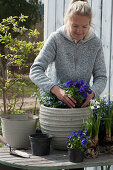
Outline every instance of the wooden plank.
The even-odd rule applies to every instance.
[[[47,18],[48,14],[48,0],[44,0],[44,41],[47,39],[48,35],[48,24],[47,20],[48,16]]]
[[[112,0],[111,9],[111,40],[110,45],[111,43],[111,49],[110,47],[111,51],[111,66],[110,79],[110,93],[112,97],[112,102],[113,100],[113,2]]]
[[[56,29],[63,25],[64,11],[64,7],[65,3],[64,0],[56,0]]]
[[[54,32],[56,29],[56,0],[48,0],[47,3],[48,1],[47,8],[47,37],[52,33],[50,32]]]
[[[65,4],[64,9],[65,7],[64,12],[64,16],[68,8],[69,4],[71,1],[72,0],[65,0]]]
[[[102,3],[101,5],[101,0],[94,0],[96,1],[92,1],[92,12],[93,14],[92,18],[92,22],[94,25],[94,30],[96,34],[100,39],[101,37],[101,21],[102,23],[101,18],[101,10],[102,8],[101,7]]]
[[[103,0],[102,7],[102,38],[104,53],[105,57],[105,61],[107,70],[107,75],[108,79],[106,88],[105,89],[101,96],[103,96],[103,94],[109,95],[108,94],[110,82],[110,79],[109,78],[111,69],[110,66],[110,47],[111,43],[110,45],[111,41],[110,43],[111,35],[111,21],[110,23],[111,19],[111,10],[112,0],[109,0],[109,4],[106,0]]]
[[[92,1],[94,0],[88,0],[88,2],[92,8]]]

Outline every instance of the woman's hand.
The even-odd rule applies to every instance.
[[[90,95],[89,93],[86,99],[86,100],[81,107],[83,108],[84,107],[88,106],[88,104],[89,104],[91,99],[93,99],[95,95],[93,91],[92,92]]]
[[[64,90],[59,87],[55,85],[55,86],[52,87],[50,91],[52,93],[56,95],[58,99],[64,102],[68,107],[73,108],[75,107],[76,101],[74,98],[67,94],[65,94],[65,90]]]

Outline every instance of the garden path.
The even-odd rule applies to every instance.
[[[24,99],[24,103],[22,108],[28,108],[26,109],[30,108],[30,109],[35,107],[35,105],[36,99],[35,98],[27,97],[25,98]],[[1,98],[0,101],[0,112],[3,108],[3,102]],[[18,99],[18,108],[21,104],[21,99]],[[40,105],[39,100],[37,100],[37,104],[36,107],[38,107],[39,109]]]

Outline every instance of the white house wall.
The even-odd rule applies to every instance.
[[[111,13],[111,19],[112,17],[111,22],[111,42],[110,40],[111,44],[110,42],[111,49],[110,52],[111,50],[111,66],[110,79],[110,92],[112,95],[112,99],[113,97],[113,0],[112,1],[111,8],[112,6]]]
[[[107,95],[110,90],[110,94],[113,95],[113,42],[112,44],[113,38],[113,0],[89,0],[89,4],[91,5],[93,13],[93,24],[94,30],[98,37],[102,39],[103,47],[104,51],[105,59],[106,64],[108,81],[107,80],[107,85],[104,91],[101,96],[105,95],[106,93]],[[70,0],[44,0],[44,11],[45,9],[44,18],[44,39],[46,40],[50,34],[50,33],[54,31],[58,28],[63,25],[63,21],[64,15],[70,2]]]
[[[112,11],[111,13],[112,5],[112,0],[109,0],[109,2],[108,4],[106,0],[103,0],[102,7],[102,29],[101,34],[102,32],[102,37],[101,37],[102,39],[104,52],[106,65],[107,71],[108,80],[107,83],[107,88],[106,86],[105,92],[107,92],[108,88],[110,91],[109,87],[110,89],[110,80],[111,66],[110,68],[111,62],[111,42],[112,44],[111,39],[111,22],[112,24],[111,20],[112,22],[111,17],[111,15]],[[112,92],[113,94],[113,91]]]

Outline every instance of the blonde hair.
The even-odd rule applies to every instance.
[[[91,25],[92,19],[92,11],[90,6],[87,0],[82,0],[84,1],[80,0],[72,0],[65,15],[64,20],[64,24],[67,25],[68,25],[68,24],[70,20],[73,15],[80,15],[88,17],[90,21],[90,25]]]
[[[88,3],[88,0],[72,0],[71,3],[71,4],[77,1],[83,1]]]

